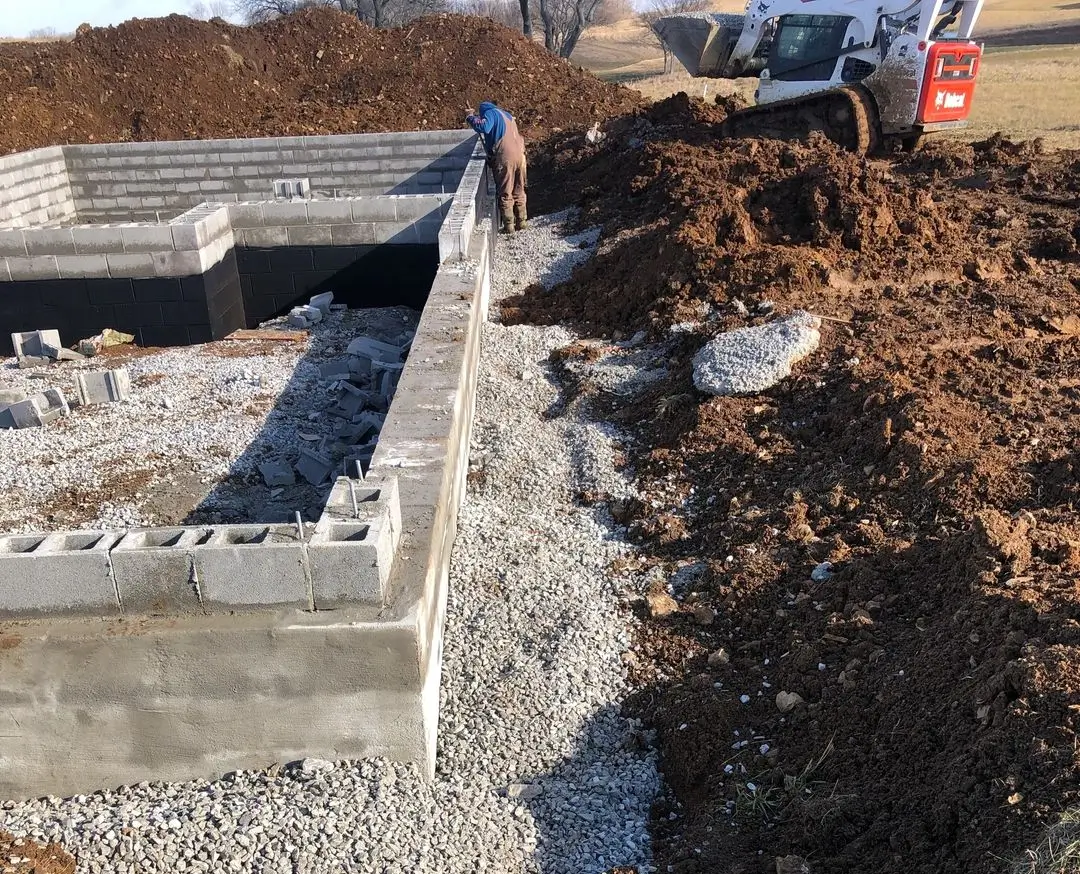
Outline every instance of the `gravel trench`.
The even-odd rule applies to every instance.
[[[620,865],[650,871],[648,811],[660,787],[655,758],[638,724],[620,715],[618,702],[625,689],[620,655],[629,645],[628,615],[620,605],[627,584],[611,576],[610,562],[629,549],[608,517],[574,502],[576,493],[589,489],[627,496],[630,487],[612,465],[613,437],[604,427],[569,414],[549,420],[543,414],[559,400],[547,361],[550,351],[574,339],[562,328],[507,327],[492,322],[485,326],[469,489],[454,553],[445,646],[438,775],[426,784],[412,767],[374,761],[328,763],[315,759],[261,772],[236,772],[216,781],[142,785],[81,797],[0,805],[0,828],[38,839],[60,841],[78,857],[80,872],[379,872],[544,872],[548,874],[600,874]],[[588,254],[597,234],[563,239],[557,217],[535,219],[530,230],[500,243],[493,282],[493,301],[539,279],[552,284]]]

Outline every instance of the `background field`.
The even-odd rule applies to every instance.
[[[998,130],[1013,138],[1043,137],[1049,146],[1080,148],[1080,2],[1055,3],[1044,0],[988,0],[980,19],[977,35],[986,40],[986,51],[969,127],[957,136],[981,139]],[[739,91],[747,96],[753,95],[753,80],[722,80],[692,79],[676,64],[677,71],[664,75],[662,51],[646,29],[636,21],[630,20],[586,32],[573,59],[604,78],[634,87],[653,100],[681,91],[705,97]],[[728,1],[715,6],[720,11],[741,11],[742,3]]]

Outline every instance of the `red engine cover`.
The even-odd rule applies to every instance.
[[[975,81],[981,57],[981,48],[976,44],[969,42],[942,42],[934,42],[929,46],[917,121],[924,124],[965,120],[969,113],[974,93]]]

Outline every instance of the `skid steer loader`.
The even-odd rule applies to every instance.
[[[722,134],[736,137],[802,138],[817,130],[844,147],[861,153],[889,148],[915,149],[925,133],[966,125],[983,48],[970,39],[984,0],[748,0],[744,16],[710,12],[662,17],[653,27],[660,39],[692,76],[714,78],[759,77],[754,106],[734,113],[724,122]]]

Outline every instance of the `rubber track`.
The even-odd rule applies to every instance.
[[[844,148],[863,155],[879,148],[881,140],[877,111],[872,96],[862,87],[846,87],[819,94],[744,109],[730,115],[721,126],[721,134],[726,137],[760,137],[805,141],[813,131],[818,131]],[[837,117],[841,108],[846,111],[846,119],[840,121]]]

